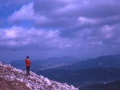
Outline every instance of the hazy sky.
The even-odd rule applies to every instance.
[[[119,54],[120,52],[120,0],[0,0],[0,60],[18,60],[23,59],[28,55],[33,59],[41,59],[51,57],[71,56],[78,57],[94,57],[103,55],[114,54]]]

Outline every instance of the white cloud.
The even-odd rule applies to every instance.
[[[97,41],[95,42],[90,42],[91,45],[103,45],[103,41]]]
[[[80,22],[80,24],[84,24],[88,23],[90,24],[94,24],[98,21],[96,19],[92,19],[83,17],[79,17],[78,19]]]
[[[15,38],[16,36],[15,31],[13,30],[9,31],[9,30],[4,31],[6,32],[6,37],[9,38]]]
[[[77,6],[73,4],[69,4],[64,7],[62,7],[55,11],[57,12],[54,13],[59,14],[63,14],[63,15],[68,12],[70,12],[70,13],[76,9],[77,9]]]
[[[106,25],[102,27],[102,32],[105,33],[111,33],[111,32],[113,29],[113,27],[111,26]]]
[[[24,20],[32,20],[34,15],[33,7],[33,3],[29,3],[28,5],[21,6],[23,7],[18,11],[15,11],[12,15],[8,17],[8,21],[10,22],[14,22]]]
[[[38,29],[34,28],[26,29],[22,27],[13,26],[13,27],[5,29],[0,29],[0,46],[18,47],[25,47],[26,45],[32,48],[31,44],[32,45],[36,46],[34,47],[36,48],[40,48],[38,47],[44,48],[48,48],[46,49],[52,48],[67,49],[67,48],[74,49],[82,49],[86,47],[89,47],[91,45],[102,45],[102,41],[97,41],[89,42],[92,40],[87,41],[87,39],[85,42],[84,37],[85,34],[86,36],[87,34],[87,36],[91,34],[91,32],[87,32],[87,30],[84,30],[84,31],[80,33],[83,34],[83,36],[81,36],[77,38],[69,39],[71,38],[62,38],[58,35],[60,34],[59,30],[50,30]],[[88,46],[85,45],[89,44],[88,45]]]
[[[107,39],[111,38],[113,35],[113,26],[110,26],[106,25],[102,27],[102,32]]]
[[[0,45],[11,46],[21,46],[21,47],[23,46],[24,48],[24,45],[28,45],[35,44],[42,47],[47,48],[59,48],[70,47],[70,43],[71,44],[69,39],[59,37],[59,30],[48,30],[48,31],[41,29],[29,28],[31,29],[26,29],[22,27],[13,26],[13,27],[5,29],[0,29]]]
[[[47,20],[47,22],[50,21],[49,18],[46,17],[36,13],[35,15],[33,8],[33,3],[33,2],[26,5],[22,6],[20,10],[16,11],[6,19],[8,20],[6,21],[10,22],[15,23],[13,22],[25,21],[29,20],[35,22],[36,23],[40,23],[38,24],[46,22]]]

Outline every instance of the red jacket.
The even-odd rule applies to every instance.
[[[26,66],[30,66],[31,63],[29,59],[26,59],[25,62],[26,62]]]

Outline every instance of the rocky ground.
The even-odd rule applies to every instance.
[[[78,90],[78,89],[71,85],[72,86],[70,86],[65,83],[60,83],[55,81],[49,80],[49,79],[45,77],[40,75],[40,76],[32,72],[30,72],[30,75],[26,75],[26,72],[19,69],[17,69],[13,67],[10,65],[5,65],[0,62],[0,90]]]

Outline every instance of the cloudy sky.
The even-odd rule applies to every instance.
[[[120,53],[120,18],[120,0],[0,0],[0,60],[17,60],[24,59],[28,54],[33,60],[38,59],[40,59],[52,57],[56,57],[69,56],[85,58],[101,56],[101,55],[118,54]]]

